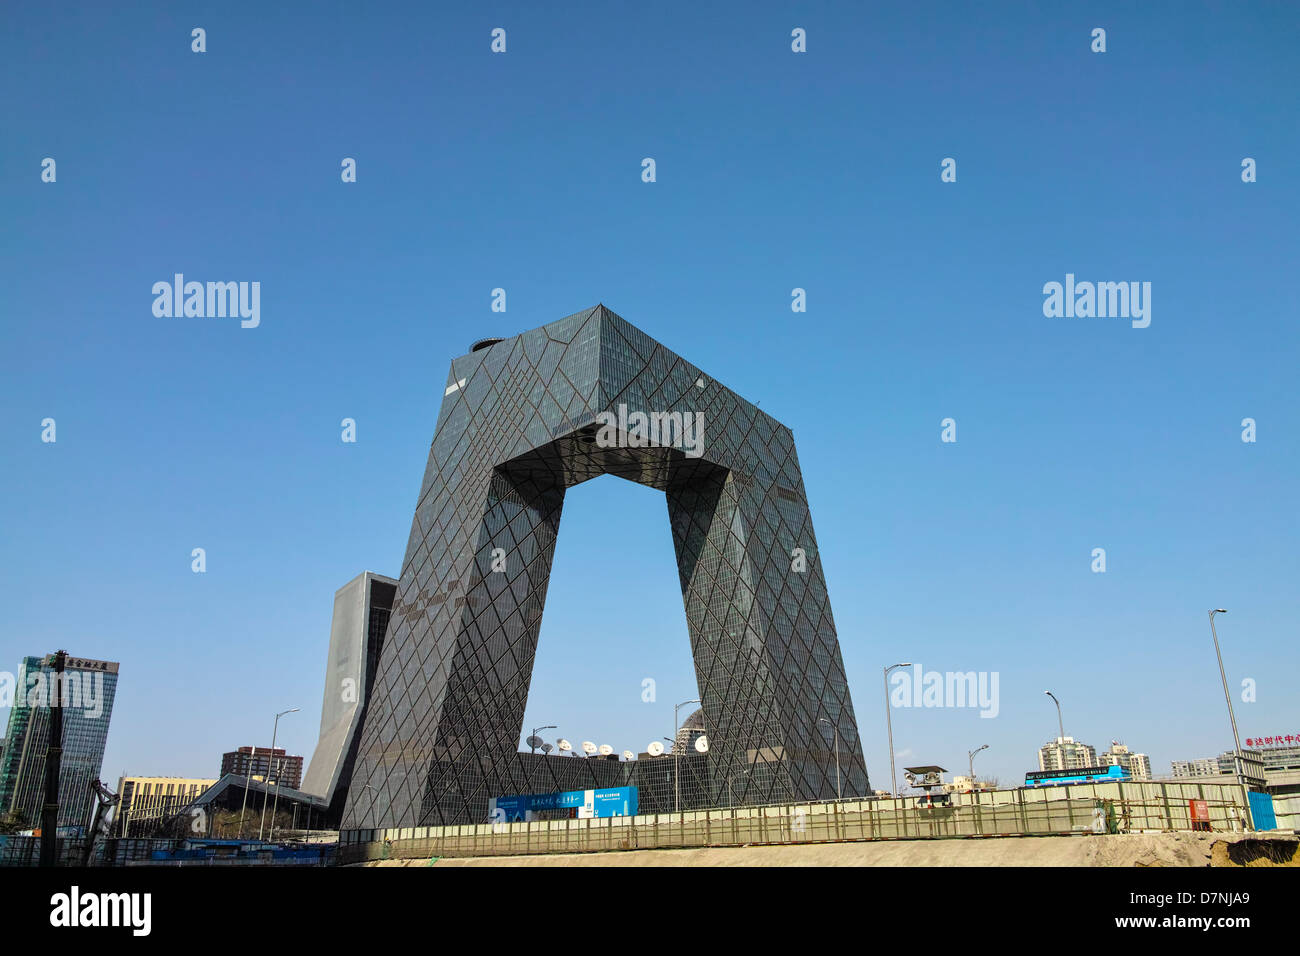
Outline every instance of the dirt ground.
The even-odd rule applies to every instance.
[[[653,850],[504,857],[456,858],[378,861],[367,865],[378,866],[689,866],[1104,866],[1109,867],[1300,866],[1300,841],[1294,836],[1244,838],[1235,834],[1171,832],[1163,833],[1059,837],[1018,837],[975,839],[923,840]]]

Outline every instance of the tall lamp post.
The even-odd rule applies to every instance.
[[[1059,700],[1056,697],[1050,690],[1043,692],[1055,702],[1058,713],[1058,719],[1059,739],[1063,742],[1065,736],[1063,730],[1063,721],[1061,715],[1061,709]]]
[[[895,664],[884,668],[884,678],[885,702],[887,717],[891,778],[891,798],[897,794],[895,761],[892,733],[892,713],[889,696],[888,674],[894,669],[913,666],[909,661]]]
[[[840,764],[838,736],[838,728],[827,718],[819,718],[817,723],[824,722],[831,726],[834,733],[835,745],[836,775],[836,783],[837,801],[842,799]]]
[[[734,808],[734,798],[732,785],[733,781],[734,773],[729,773],[727,777],[728,783],[729,807]],[[749,768],[739,772],[744,776],[748,776],[749,772]]]
[[[281,712],[275,715],[275,721],[273,727],[273,738],[271,750],[268,756],[268,772],[272,769],[274,757],[275,744],[278,733],[278,722],[279,718],[287,714],[299,711],[301,708],[294,708]],[[259,841],[262,840],[269,794],[265,789],[264,791],[264,800],[261,820],[259,824]],[[278,775],[277,777],[277,799],[278,797]]]
[[[1060,703],[1056,696],[1049,690],[1043,692],[1055,702],[1058,713],[1058,726],[1059,732],[1057,752],[1059,756],[1061,764],[1060,770],[1064,771],[1068,769],[1067,765],[1068,761],[1064,747],[1064,742],[1063,721],[1061,715],[1061,710]]]
[[[1241,746],[1230,694],[1214,623],[1214,616],[1218,613],[1227,613],[1226,609],[1216,609],[1208,611],[1214,645],[1232,728],[1234,744],[1234,770],[1245,800],[1246,824],[1249,829],[1254,830],[1253,818],[1241,755]]]
[[[702,700],[694,699],[675,704],[674,713],[674,725],[673,742],[674,764],[675,808],[675,812],[680,812],[680,787],[679,760],[680,748],[677,744],[676,739],[678,728],[678,712],[681,706],[692,704],[702,704]]]
[[[255,761],[256,751],[256,746],[254,745],[249,759],[249,763],[246,769],[243,800],[241,804],[241,811],[238,836],[241,841],[243,837],[243,826],[252,767]]]
[[[973,792],[975,789],[975,779],[973,769],[973,760],[974,756],[983,750],[988,748],[989,745],[985,744],[974,750],[968,752],[971,787]]]
[[[282,756],[279,765],[279,769],[276,773],[275,780],[275,798],[272,807],[271,822],[269,834],[271,840],[274,841],[274,835],[276,827],[276,817],[278,810],[278,797],[280,786],[280,776],[283,771],[285,760]],[[271,758],[274,762],[274,753]],[[295,814],[297,805],[295,804]]]

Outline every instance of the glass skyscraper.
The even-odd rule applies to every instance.
[[[867,773],[791,430],[601,305],[511,338],[482,340],[451,364],[343,814],[343,829],[368,829],[485,822],[490,797],[616,786],[641,777],[637,763],[517,752],[565,490],[607,473],[663,490],[675,548],[708,748],[698,786],[682,797],[685,808],[835,798],[868,794]],[[642,813],[673,808],[649,791],[641,796]],[[670,771],[666,763],[654,763],[654,779]]]
[[[363,572],[336,592],[333,614],[319,739],[300,790],[324,798],[329,807],[323,821],[335,827],[342,814],[379,662],[396,591],[397,581],[371,572]]]
[[[55,699],[63,709],[63,747],[60,778],[58,826],[89,826],[96,799],[89,785],[100,776],[120,665],[115,662],[67,657],[62,685],[56,690],[50,658],[30,656],[23,659],[9,720],[4,751],[0,759],[0,814],[15,814],[31,827],[40,827],[45,785],[45,759],[49,744],[50,724],[49,703]]]

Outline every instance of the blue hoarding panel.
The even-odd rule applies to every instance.
[[[1256,830],[1268,830],[1277,829],[1277,824],[1272,796],[1266,793],[1248,792],[1252,821]]]
[[[634,816],[637,812],[637,787],[622,787],[597,790],[593,792],[593,816],[601,817]]]
[[[563,810],[573,810],[578,818],[602,818],[636,815],[638,808],[638,791],[636,787],[619,787],[602,789],[541,794],[504,796],[493,798],[490,803],[490,822],[514,822],[529,819],[529,814],[540,811]]]

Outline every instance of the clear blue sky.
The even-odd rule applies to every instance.
[[[1205,610],[1228,607],[1219,629],[1231,683],[1257,680],[1257,702],[1237,705],[1243,735],[1299,733],[1296,269],[1300,212],[1300,10],[1293,4],[726,4],[407,4],[69,6],[10,2],[1,36],[0,449],[0,669],[55,647],[123,663],[104,771],[215,776],[222,750],[269,741],[274,711],[302,707],[281,723],[281,743],[309,756],[316,740],[333,592],[362,569],[398,573],[449,362],[479,336],[517,333],[601,302],[789,425],[796,438],[869,768],[877,786],[888,776],[880,667],[904,659],[931,669],[999,671],[1002,711],[991,721],[966,708],[896,711],[899,758],[964,769],[967,750],[988,742],[978,766],[1014,782],[1057,726],[1047,687],[1063,700],[1066,731],[1103,749],[1112,737],[1150,754],[1156,766],[1226,750],[1230,738]],[[527,718],[570,737],[637,750],[672,730],[672,703],[697,696],[663,495],[607,476],[568,494]],[[261,327],[241,330],[236,319],[154,318],[151,287],[178,272],[192,279],[261,281]],[[1042,285],[1065,277],[1152,282],[1152,321],[1044,318]],[[490,30],[507,29],[507,54],[489,52]],[[358,183],[340,182],[341,158],[357,159]],[[957,159],[958,182],[940,183],[942,158]],[[790,52],[792,28],[807,29],[807,54]],[[790,312],[792,288],[807,289],[807,314]],[[207,29],[207,53],[191,53],[191,28]],[[342,418],[358,421],[357,444],[340,442]],[[507,313],[489,311],[492,288],[507,289]],[[1258,183],[1241,182],[1242,157],[1258,161]],[[958,442],[940,443],[942,418],[957,420]],[[207,574],[190,572],[194,547],[207,549]],[[57,160],[57,183],[40,182],[42,158]],[[41,443],[43,418],[57,419],[57,444]],[[1107,53],[1089,51],[1095,26],[1107,29]],[[658,681],[657,703],[641,702],[642,678]],[[1242,418],[1257,420],[1258,442],[1241,442]],[[641,182],[642,158],[657,160],[657,183]],[[1106,548],[1107,573],[1090,571],[1095,547]]]

